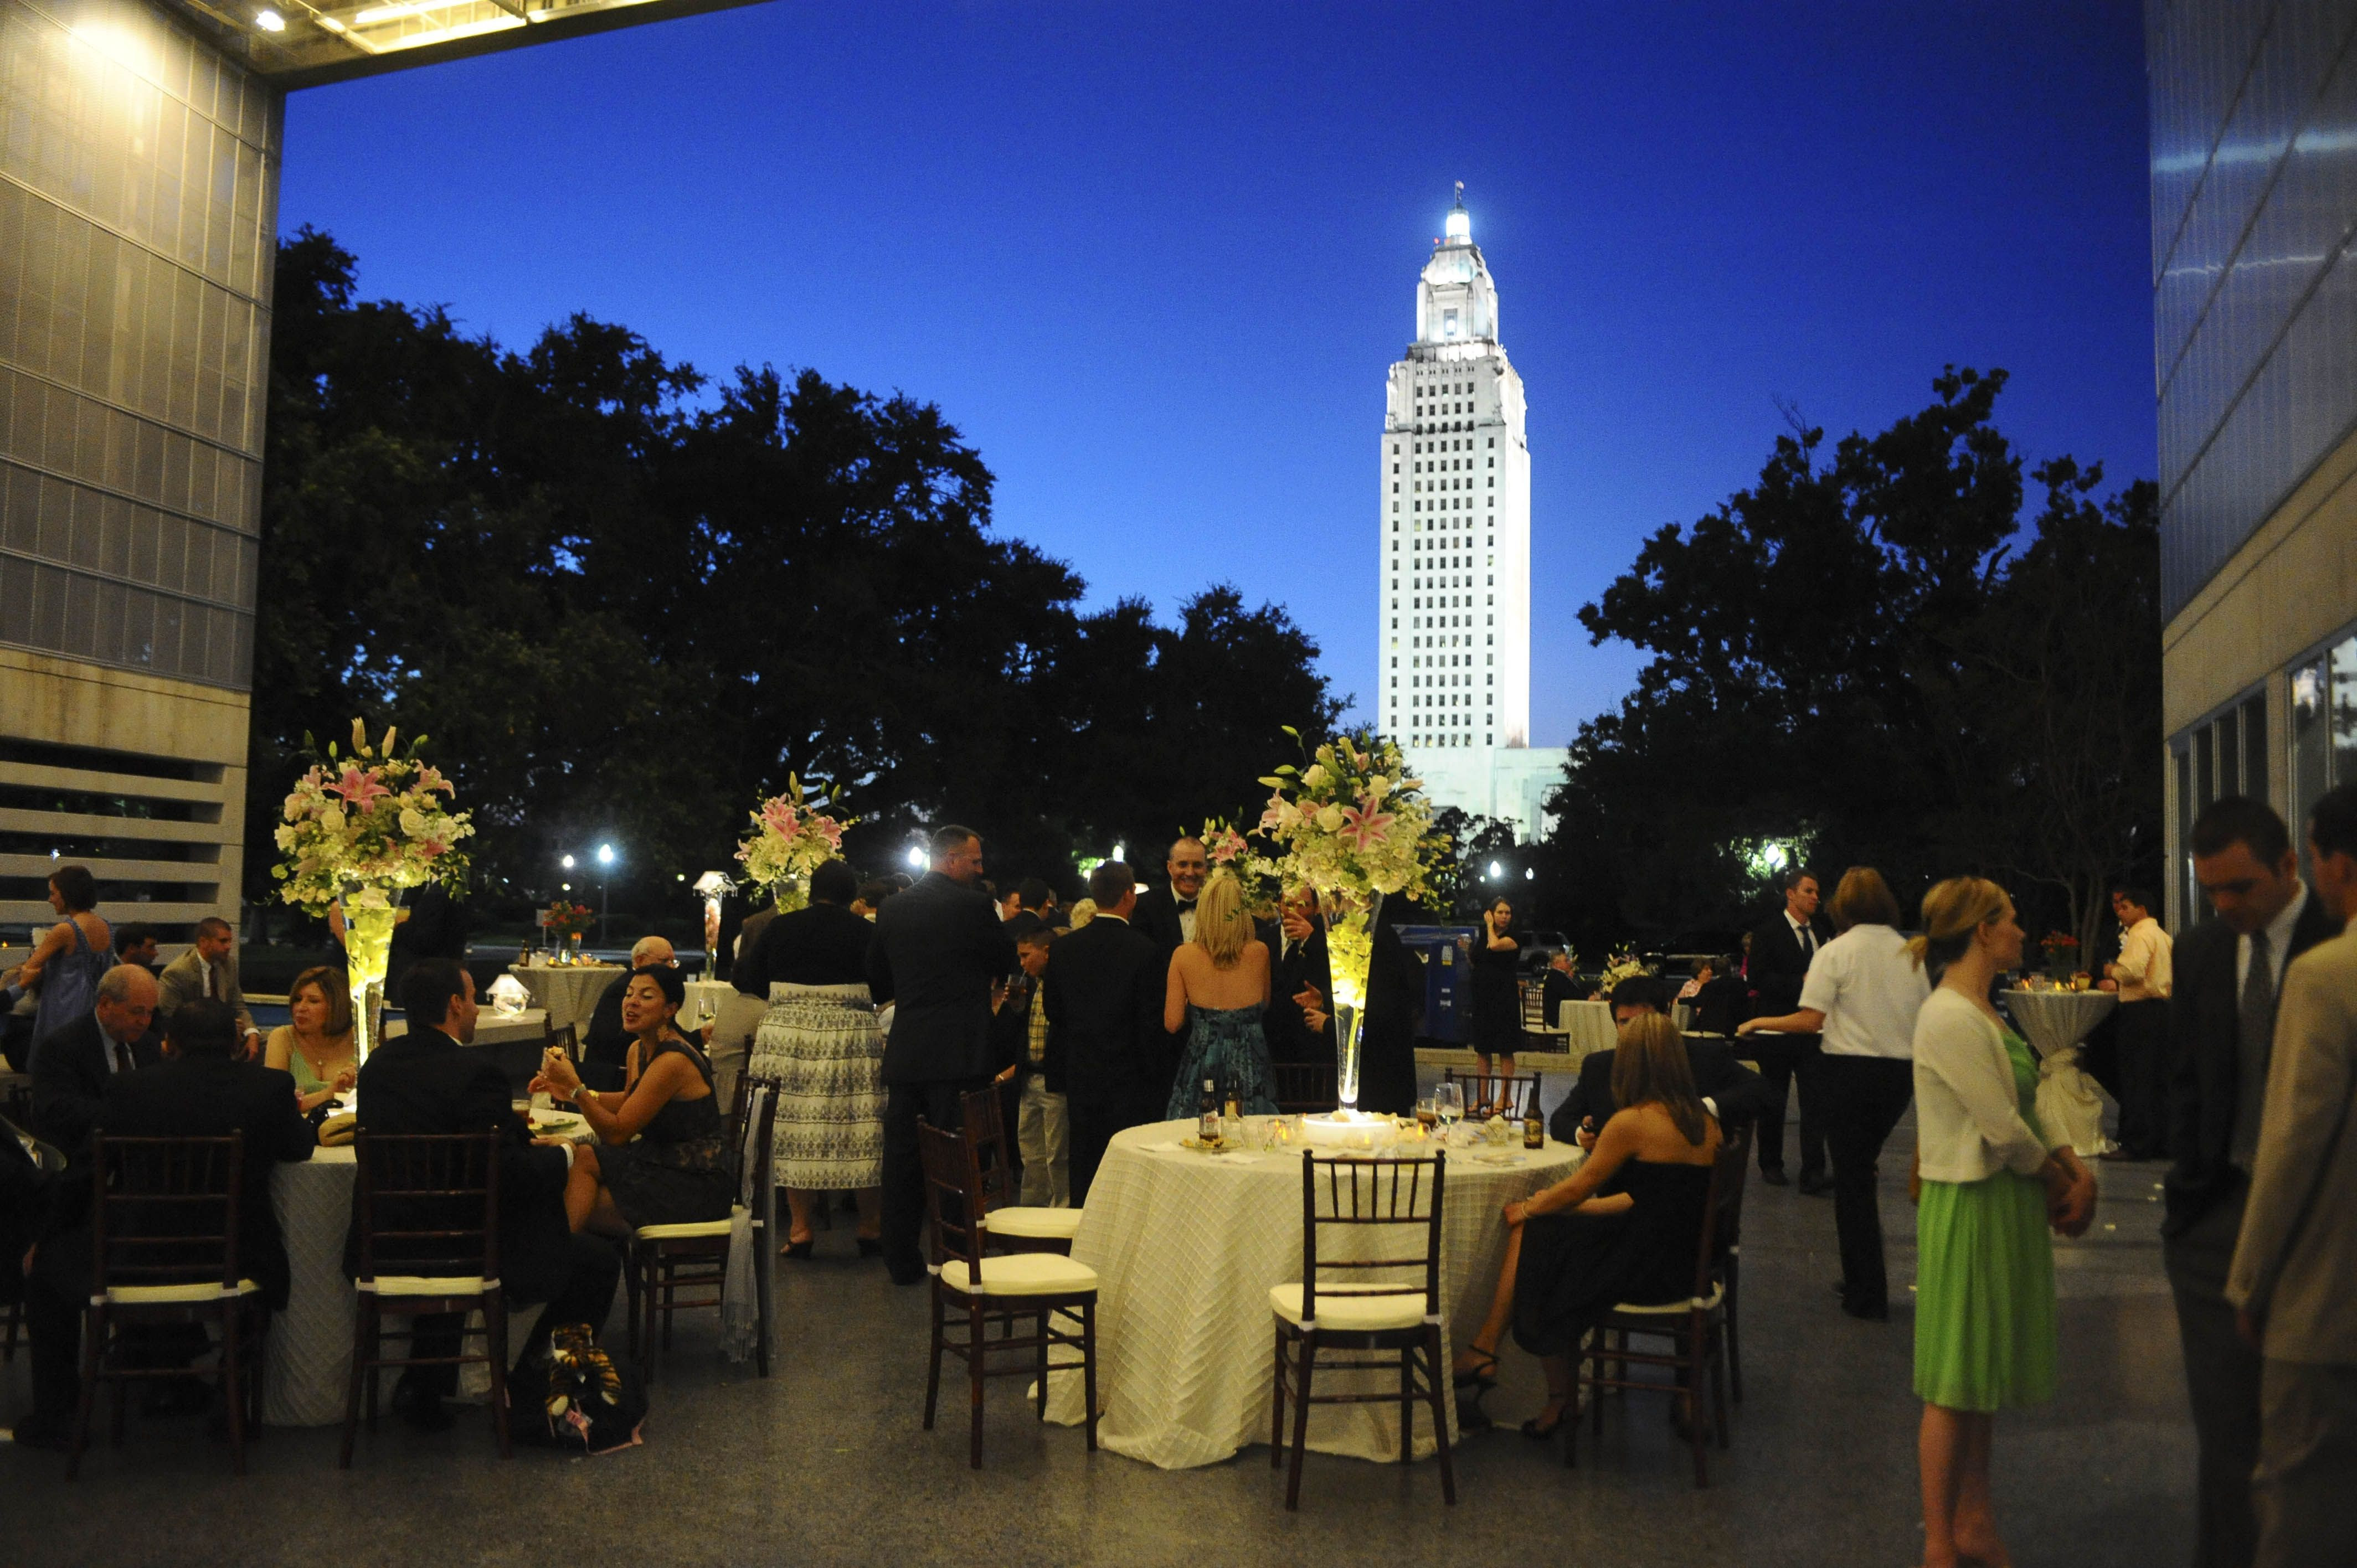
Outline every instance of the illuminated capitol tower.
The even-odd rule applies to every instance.
[[[1380,725],[1401,744],[1436,803],[1512,821],[1524,839],[1539,831],[1541,800],[1560,779],[1562,748],[1530,749],[1530,467],[1523,384],[1501,344],[1496,285],[1471,232],[1459,183],[1457,201],[1418,282],[1415,339],[1390,371],[1382,443]]]

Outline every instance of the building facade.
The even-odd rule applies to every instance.
[[[188,940],[197,919],[238,914],[284,96],[291,89],[701,10],[737,0],[550,0],[527,9],[474,0],[431,5],[253,4],[221,9],[191,0],[0,0],[0,930],[51,924],[45,879],[59,863],[85,863],[99,879],[102,915],[154,924],[167,945]]]
[[[1436,802],[1514,822],[1523,838],[1543,832],[1541,801],[1559,778],[1563,752],[1530,748],[1530,467],[1523,383],[1501,345],[1496,282],[1472,237],[1461,188],[1417,283],[1415,339],[1389,372],[1380,453],[1378,724],[1400,744]]]
[[[2268,800],[2295,824],[2325,789],[2357,779],[2357,8],[2270,0],[2147,0],[2156,381],[2158,401],[2171,922],[2181,928],[2202,914],[2187,844],[2191,821],[2209,801],[2233,792]]]

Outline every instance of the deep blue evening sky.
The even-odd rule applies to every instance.
[[[319,225],[358,253],[365,295],[433,304],[515,346],[574,309],[623,323],[709,372],[762,360],[939,403],[997,474],[996,523],[1076,566],[1095,601],[1143,594],[1167,617],[1187,593],[1220,578],[1288,607],[1318,640],[1339,692],[1364,690],[1374,660],[1376,452],[1384,371],[1411,336],[1415,279],[1458,178],[1501,291],[1502,338],[1528,388],[1534,476],[1534,743],[1557,745],[1628,688],[1634,651],[1590,648],[1575,618],[1661,522],[1691,520],[1755,476],[1789,401],[1835,435],[1920,407],[1943,361],[2012,371],[1999,419],[2032,458],[2067,450],[2123,478],[2154,472],[2145,107],[2139,13],[2132,2],[2018,5],[1351,6],[955,4],[831,5],[772,4],[296,94],[289,101],[281,226]]]

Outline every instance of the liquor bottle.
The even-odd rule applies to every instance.
[[[1198,1142],[1208,1145],[1221,1142],[1221,1103],[1213,1079],[1207,1078],[1203,1080],[1199,1103]]]
[[[1534,1096],[1534,1101],[1523,1122],[1523,1137],[1524,1148],[1530,1150],[1544,1149],[1545,1138],[1545,1126],[1540,1115]]]

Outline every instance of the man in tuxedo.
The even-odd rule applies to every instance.
[[[1200,840],[1189,836],[1179,839],[1170,846],[1166,863],[1167,886],[1154,888],[1137,897],[1132,927],[1156,944],[1166,961],[1175,949],[1193,940],[1196,900],[1210,873],[1207,851]]]
[[[188,1002],[203,999],[221,1000],[231,1006],[240,1029],[240,1055],[259,1057],[263,1038],[244,1001],[239,981],[234,929],[226,920],[209,916],[197,924],[194,944],[164,968],[160,980],[159,1013],[168,1021]]]
[[[1760,1077],[1737,1060],[1728,1043],[1687,1036],[1684,1041],[1698,1094],[1727,1132],[1731,1133],[1760,1114],[1766,1095]],[[1610,1087],[1615,1050],[1594,1051],[1583,1059],[1576,1084],[1550,1118],[1549,1132],[1556,1140],[1592,1149],[1599,1131],[1620,1107]],[[1667,985],[1657,977],[1640,975],[1623,981],[1614,987],[1611,1001],[1616,1026],[1650,1013],[1667,1014],[1670,999]]]
[[[289,1264],[268,1189],[272,1163],[308,1160],[317,1136],[297,1108],[290,1074],[234,1059],[239,1039],[234,1014],[224,1001],[187,1003],[170,1020],[161,1058],[108,1079],[92,1122],[110,1136],[210,1137],[241,1134],[244,1142],[237,1255],[242,1274],[255,1281],[272,1311],[285,1308],[289,1292]],[[92,1283],[91,1235],[86,1166],[58,1194],[57,1232],[38,1243],[26,1294],[35,1411],[16,1428],[16,1442],[33,1446],[64,1447],[80,1386],[78,1366],[83,1306]],[[154,1333],[148,1365],[184,1365],[206,1345],[201,1330]],[[154,1391],[166,1408],[201,1409],[207,1398],[202,1386],[166,1382]]]
[[[1042,977],[1049,1024],[1064,1055],[1066,1090],[1071,1124],[1070,1187],[1072,1203],[1082,1203],[1113,1134],[1126,1127],[1160,1121],[1167,1108],[1178,1053],[1162,1021],[1168,960],[1155,942],[1133,925],[1138,899],[1128,864],[1111,860],[1092,871],[1089,886],[1099,913],[1087,925],[1057,940]]]
[[[1331,986],[1325,937],[1314,891],[1299,886],[1286,894],[1276,927],[1261,934],[1270,949],[1272,966],[1271,993],[1263,1026],[1273,1062],[1332,1063],[1336,1058],[1330,1028],[1310,1026],[1303,1009],[1304,997],[1327,995]]]
[[[582,1038],[581,1074],[584,1083],[594,1090],[619,1091],[627,1077],[627,1055],[632,1037],[622,1028],[621,1000],[627,986],[627,975],[606,987],[593,1009]],[[630,971],[651,966],[678,967],[674,948],[666,939],[651,935],[640,939],[630,950]],[[739,962],[741,967],[754,950],[743,949]]]
[[[881,1237],[888,1271],[896,1284],[915,1285],[927,1278],[921,1239],[927,1212],[918,1124],[952,1131],[962,1125],[961,1096],[991,1082],[1000,1065],[993,1058],[993,989],[1019,967],[1016,948],[989,897],[974,886],[983,872],[983,842],[973,830],[953,824],[939,827],[931,837],[931,868],[910,888],[888,900],[879,913],[866,960],[871,993],[877,1004],[897,1004],[881,1066],[887,1098],[884,1125]]]
[[[1810,1195],[1830,1192],[1823,1130],[1817,1125],[1814,1087],[1821,1041],[1816,1034],[1770,1034],[1750,1036],[1765,1096],[1757,1133],[1758,1160],[1762,1179],[1771,1185],[1785,1186],[1784,1132],[1788,1094],[1797,1079],[1800,1103],[1800,1190]],[[1783,875],[1783,908],[1751,934],[1747,972],[1758,1014],[1780,1017],[1795,1012],[1810,962],[1832,933],[1817,917],[1819,885],[1813,874],[1795,866]]]
[[[587,1324],[594,1334],[603,1328],[619,1277],[620,1258],[611,1241],[572,1231],[563,1198],[573,1154],[569,1144],[535,1144],[511,1104],[509,1079],[490,1053],[468,1050],[479,1012],[472,978],[457,961],[438,957],[415,964],[399,979],[399,993],[411,1030],[372,1051],[358,1076],[357,1131],[380,1136],[498,1133],[500,1144],[500,1259],[504,1294],[511,1303],[547,1305],[515,1359],[519,1368],[532,1363],[559,1324]],[[414,1426],[435,1431],[451,1424],[441,1401],[456,1389],[455,1366],[407,1368],[396,1384],[393,1405]],[[418,1317],[415,1355],[456,1355],[462,1319],[450,1316]],[[357,1274],[359,1240],[357,1202],[346,1250],[346,1273]]]
[[[2287,830],[2270,807],[2251,799],[2227,796],[2202,811],[2190,835],[2195,876],[2216,915],[2186,935],[2175,949],[2169,1024],[2171,1069],[2169,1147],[2174,1162],[2164,1182],[2163,1256],[2177,1311],[2198,1442],[2196,1568],[2239,1568],[2253,1562],[2257,1539],[2250,1487],[2260,1447],[2260,1353],[2240,1337],[2225,1288],[2257,1155],[2284,970],[2291,960],[2340,932],[2341,920],[2303,885]]]
[[[136,965],[118,965],[102,975],[97,986],[92,1014],[64,1025],[43,1042],[32,1064],[32,1130],[79,1164],[108,1085],[114,1077],[154,1068],[161,1061],[161,1043],[151,1027],[157,1007],[159,988],[156,977]]]

